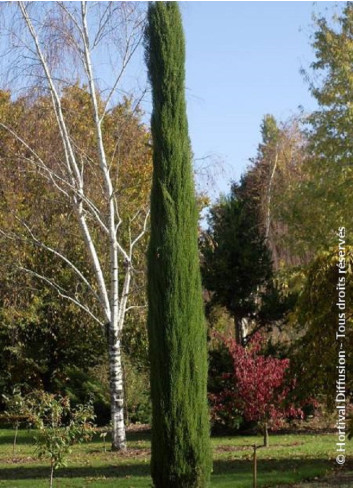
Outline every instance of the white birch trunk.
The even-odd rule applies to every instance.
[[[275,174],[277,168],[278,158],[278,149],[276,149],[276,153],[275,155],[274,162],[270,176],[267,195],[267,203],[266,216],[265,233],[265,237],[266,241],[268,241],[270,233],[271,215],[271,208],[272,190],[273,182]]]
[[[125,318],[132,274],[132,264],[133,248],[146,232],[148,212],[141,232],[130,244],[130,249],[126,251],[120,242],[117,235],[120,220],[117,203],[115,197],[116,189],[112,180],[104,144],[102,122],[112,96],[128,60],[131,56],[126,49],[122,70],[114,83],[103,110],[100,110],[96,91],[96,80],[94,67],[92,61],[92,52],[100,36],[104,39],[101,31],[107,23],[107,18],[100,26],[96,39],[90,39],[87,17],[87,3],[83,0],[81,4],[81,15],[76,16],[66,7],[65,2],[58,2],[59,7],[66,12],[76,29],[76,36],[70,38],[82,62],[87,77],[97,140],[97,152],[106,205],[103,213],[98,210],[85,191],[83,172],[80,168],[75,147],[70,137],[69,129],[61,103],[60,90],[57,85],[40,38],[41,32],[28,13],[26,2],[18,2],[21,13],[33,42],[30,52],[35,55],[42,68],[52,100],[52,105],[64,152],[64,159],[66,167],[67,180],[59,178],[61,186],[57,185],[57,177],[44,162],[31,150],[32,154],[50,177],[57,189],[63,192],[70,200],[81,228],[82,234],[89,256],[98,287],[97,293],[78,268],[63,255],[42,243],[32,235],[36,244],[53,253],[64,261],[89,288],[100,306],[101,312],[107,325],[111,399],[112,445],[113,450],[126,450],[126,438],[124,416],[124,390],[120,339]],[[109,272],[104,270],[91,230],[91,223],[87,218],[87,210],[91,211],[97,222],[109,239]],[[26,270],[51,285],[61,296],[70,300],[87,312],[102,325],[103,324],[86,306],[64,292],[62,288],[53,281],[30,270]],[[124,261],[124,272],[119,274],[119,253]],[[119,293],[119,276],[124,279],[121,293]],[[21,144],[28,146],[20,137],[13,133]]]
[[[126,450],[126,438],[124,414],[124,394],[123,375],[121,357],[121,345],[117,335],[112,326],[110,326],[109,333],[109,360],[110,382],[111,410],[112,432],[112,450]]]
[[[114,197],[114,190],[107,163],[100,118],[91,58],[91,53],[89,36],[88,32],[86,2],[82,0],[81,7],[85,69],[87,74],[95,124],[99,162],[103,177],[106,197],[109,209],[108,214],[108,224],[110,255],[110,305],[111,319],[109,333],[109,362],[110,384],[111,410],[112,434],[112,450],[126,450],[126,439],[124,413],[124,392],[122,366],[121,349],[118,327],[119,307],[118,272],[118,243],[116,237],[116,226],[115,222],[116,212]]]

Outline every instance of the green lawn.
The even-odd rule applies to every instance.
[[[56,471],[54,483],[54,487],[151,487],[151,480],[149,474],[149,434],[144,432],[136,432],[128,434],[129,450],[125,455],[103,450],[103,441],[98,436],[91,442],[74,448],[67,467]],[[267,449],[263,448],[258,449],[258,487],[285,487],[318,477],[322,477],[337,466],[334,460],[336,439],[334,435],[304,435],[273,435],[270,439],[271,446]],[[12,450],[13,430],[3,428],[0,432],[0,487],[48,487],[49,470],[47,461],[35,459],[32,441],[32,433],[23,430],[19,433],[17,452],[14,460],[12,460]],[[256,443],[260,445],[262,441],[261,437],[247,436],[238,436],[234,437],[216,437],[212,439],[214,458],[214,469],[211,482],[211,487],[252,487],[252,444]],[[347,448],[352,449],[349,443]]]

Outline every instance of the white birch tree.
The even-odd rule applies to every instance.
[[[5,7],[5,21],[13,24],[9,28],[8,46],[11,54],[11,66],[9,72],[17,88],[25,80],[35,91],[49,95],[61,146],[62,159],[54,165],[45,159],[36,151],[35,146],[7,123],[0,120],[0,128],[9,134],[24,151],[23,166],[28,169],[34,166],[71,205],[81,233],[89,259],[90,277],[75,263],[59,250],[49,245],[36,235],[26,222],[21,222],[23,233],[20,237],[24,240],[30,240],[70,268],[77,280],[83,284],[92,298],[87,302],[63,289],[53,278],[24,267],[23,271],[51,286],[59,294],[74,303],[101,325],[108,333],[112,431],[112,449],[122,450],[126,448],[124,417],[124,400],[121,353],[121,336],[127,310],[141,305],[128,304],[134,269],[134,253],[136,246],[145,234],[148,222],[147,204],[126,222],[122,220],[117,184],[118,160],[109,160],[105,145],[104,120],[118,98],[124,73],[141,40],[143,30],[144,14],[134,2],[27,2],[19,1]],[[92,163],[80,148],[79,142],[70,134],[70,122],[62,104],[63,89],[78,80],[87,87],[94,125],[96,148],[96,161]],[[98,199],[87,187],[86,168],[89,163],[95,165],[97,185],[101,193]],[[102,84],[102,58],[109,59],[112,68],[108,76],[109,84]],[[105,266],[104,259],[101,255],[102,241],[109,252],[109,266]],[[128,236],[127,240],[122,238],[122,228]],[[94,310],[90,307],[91,299],[95,302]],[[10,18],[10,10],[15,16]],[[136,232],[138,222],[140,229]]]

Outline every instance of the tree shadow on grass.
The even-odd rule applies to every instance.
[[[142,431],[131,432],[127,432],[127,441],[133,442],[140,441],[150,441],[151,439],[151,431],[149,430],[140,430]]]
[[[315,477],[324,475],[325,470],[330,469],[327,459],[297,459],[286,459],[258,460],[258,487],[286,487],[299,481],[311,480]],[[150,468],[148,463],[121,463],[117,460],[114,464],[97,467],[70,467],[58,469],[55,473],[56,479],[72,479],[76,478],[93,479],[121,479],[137,477],[150,477]],[[253,487],[252,470],[252,460],[215,460],[214,465],[214,470],[211,481],[211,487]],[[0,480],[4,481],[32,479],[48,479],[49,465],[25,467],[14,466],[0,470]]]
[[[34,435],[35,435],[34,431],[28,430],[19,430],[17,437],[17,445],[32,445],[34,442]],[[14,440],[15,430],[8,429],[7,431],[6,429],[6,434],[2,433],[0,435],[0,445],[3,445],[8,444],[12,445]]]
[[[112,478],[141,477],[145,477],[150,475],[150,468],[148,463],[144,464],[117,464],[98,467],[69,467],[57,469],[55,472],[55,478]],[[49,465],[41,465],[43,466],[20,467],[16,466],[3,469],[0,469],[0,481],[31,479],[47,479],[50,469]]]
[[[334,464],[323,458],[313,459],[294,458],[280,459],[257,460],[257,483],[258,487],[286,487],[297,482],[308,480],[312,480],[314,477],[323,476],[327,469],[334,468]],[[230,459],[228,460],[218,460],[214,461],[212,479],[212,487],[253,487],[253,464],[252,460]]]

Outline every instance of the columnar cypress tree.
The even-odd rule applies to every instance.
[[[149,4],[146,34],[146,57],[153,96],[152,132],[154,169],[151,202],[151,234],[148,256],[148,295],[149,307],[148,322],[150,345],[152,401],[153,409],[152,446],[152,477],[156,487],[207,487],[211,467],[207,399],[207,349],[199,264],[197,236],[197,212],[191,162],[191,150],[189,141],[184,88],[185,72],[185,50],[182,23],[178,4],[174,2],[156,2]]]

